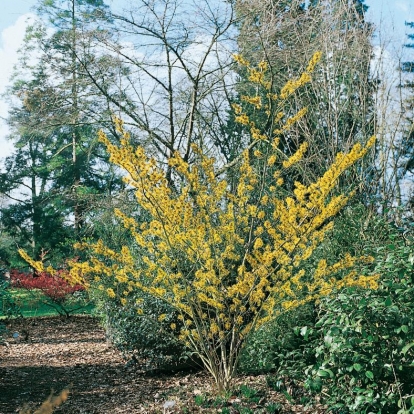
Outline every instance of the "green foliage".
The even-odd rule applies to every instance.
[[[240,386],[240,393],[244,398],[256,403],[258,403],[261,397],[261,394],[255,389],[244,384]]]
[[[9,281],[0,279],[0,317],[1,319],[13,317],[21,317],[22,315],[19,307],[14,300],[13,296],[9,290]],[[8,333],[6,325],[0,320],[0,346],[5,339]]]
[[[130,296],[128,301],[124,306],[117,301],[104,296],[100,297],[100,306],[104,314],[105,324],[108,336],[115,346],[123,352],[126,357],[142,365],[142,368],[170,370],[192,366],[191,354],[171,332],[171,323],[179,327],[180,323],[177,318],[177,313],[172,310],[170,306],[159,300],[138,293]],[[166,318],[161,321],[157,318],[162,313]],[[143,314],[138,314],[138,308],[144,310]]]
[[[225,392],[214,396],[212,396],[205,394],[199,394],[195,396],[195,404],[200,407],[205,408],[222,408],[222,412],[226,412],[229,398],[231,397],[231,392]]]
[[[9,289],[9,281],[3,280],[0,279],[0,317],[1,319],[13,317],[21,317],[22,315],[21,311],[19,307],[16,303]],[[7,326],[0,320],[0,346],[8,334]]]
[[[275,320],[273,320],[263,326],[251,336],[243,350],[240,360],[240,370],[243,372],[251,372],[255,373],[268,372],[279,370],[280,377],[286,373],[293,379],[302,377],[304,368],[315,361],[312,353],[307,352],[306,343],[308,339],[309,331],[302,335],[300,333],[301,329],[300,327],[306,324],[312,324],[315,318],[313,305],[308,304],[299,308],[284,313]],[[277,389],[276,382],[268,385]],[[286,367],[289,367],[288,372],[284,372]]]
[[[15,298],[10,289],[9,291],[9,281],[4,281],[0,280],[0,317],[10,318],[11,317],[18,317],[22,316],[21,310],[19,306],[16,302]]]
[[[266,412],[269,413],[273,414],[277,414],[282,412],[282,405],[279,403],[269,403],[266,407]]]
[[[206,399],[205,395],[201,394],[195,396],[195,404],[200,407],[203,407],[205,405]]]
[[[8,156],[5,160],[4,167],[5,172],[0,173],[0,192],[14,202],[0,208],[2,231],[1,251],[3,259],[16,266],[21,265],[21,261],[17,258],[16,245],[29,249],[34,257],[38,258],[43,250],[54,249],[69,233],[65,220],[65,214],[58,211],[59,197],[55,192],[46,190],[51,184],[53,174],[47,167],[45,152],[51,149],[41,136],[25,135],[21,132],[22,136],[16,143],[18,147],[13,155]]]
[[[269,400],[269,396],[266,388],[253,386],[246,384],[241,384],[241,385],[222,393],[216,394],[206,394],[202,393],[198,394],[194,397],[194,404],[200,408],[217,410],[217,412],[226,413],[231,413],[235,412],[242,413],[277,413],[282,412],[282,404]]]
[[[378,249],[378,254],[383,258],[378,260],[376,269],[382,276],[380,289],[376,291],[364,291],[349,289],[334,298],[326,299],[321,303],[320,312],[321,317],[315,325],[316,337],[323,338],[321,344],[315,347],[316,356],[318,361],[309,372],[313,377],[320,376],[328,390],[328,402],[330,407],[338,412],[374,412],[383,413],[410,412],[414,409],[410,399],[413,392],[412,380],[414,373],[413,357],[414,353],[414,304],[412,299],[414,294],[414,256],[412,244],[405,244],[403,239],[395,236],[388,245]]]

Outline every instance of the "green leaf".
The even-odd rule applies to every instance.
[[[367,303],[367,300],[364,298],[362,298],[359,303],[360,308],[361,307],[365,307]]]
[[[414,342],[412,342],[406,345],[402,348],[401,353],[405,355],[408,351],[410,348],[414,346]]]
[[[317,376],[325,378],[330,377],[328,378],[333,378],[334,376],[333,372],[329,369],[319,369],[317,373]]]
[[[388,296],[384,303],[386,307],[390,307],[392,305],[392,301],[390,296]]]
[[[403,325],[402,324],[401,329],[404,333],[408,333],[409,329],[407,325]]]
[[[358,372],[362,369],[362,365],[358,363],[354,363],[356,364],[353,364],[353,368]]]
[[[372,380],[373,380],[374,376],[373,372],[369,371],[366,371],[365,373],[366,377]]]

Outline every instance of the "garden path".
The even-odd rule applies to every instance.
[[[314,408],[309,411],[302,406],[292,406],[283,396],[268,388],[264,376],[252,377],[240,377],[237,382],[261,389],[263,397],[260,402],[249,400],[244,405],[243,396],[229,396],[220,409],[210,397],[212,393],[209,378],[203,373],[179,373],[172,375],[142,373],[135,365],[128,366],[120,353],[106,341],[105,334],[97,319],[84,316],[73,316],[66,319],[51,317],[15,320],[8,325],[9,332],[8,345],[0,345],[0,414],[18,413],[27,403],[32,413],[49,395],[51,390],[59,392],[70,384],[71,390],[68,400],[62,405],[55,409],[54,413],[77,414],[127,414],[146,413],[211,413],[224,412],[235,414],[241,412],[266,413],[272,404],[280,408],[273,412],[284,413],[313,413],[322,412]],[[164,406],[167,401],[175,403],[173,409],[164,410]],[[248,410],[238,411],[237,404],[242,404]],[[13,333],[19,333],[18,337],[13,338]]]

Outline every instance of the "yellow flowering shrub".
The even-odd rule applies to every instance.
[[[290,128],[306,113],[306,109],[282,123],[283,114],[275,110],[274,133],[270,136],[262,132],[243,110],[243,105],[252,105],[257,109],[267,110],[266,105],[275,104],[309,81],[312,71],[320,56],[316,53],[303,76],[289,82],[282,90],[279,97],[269,92],[269,102],[265,104],[258,96],[243,97],[241,105],[234,105],[237,121],[249,126],[253,144],[243,151],[239,160],[232,166],[238,179],[236,187],[232,189],[223,173],[223,168],[194,145],[192,149],[196,159],[191,165],[177,152],[168,160],[175,179],[173,187],[167,179],[165,168],[147,155],[142,147],[133,147],[121,121],[117,119],[117,129],[123,137],[119,145],[113,144],[102,131],[98,137],[106,146],[112,162],[126,171],[125,183],[134,189],[137,202],[152,218],[144,224],[117,209],[114,213],[128,230],[143,253],[139,264],[128,246],[121,246],[115,251],[101,243],[80,243],[75,247],[89,251],[90,261],[73,263],[70,272],[73,283],[87,284],[96,277],[112,277],[119,288],[106,291],[109,296],[117,295],[124,298],[137,289],[166,302],[178,312],[181,325],[178,334],[181,340],[198,355],[221,389],[228,387],[234,374],[242,345],[253,330],[285,310],[327,295],[344,286],[376,287],[376,276],[360,276],[353,271],[354,258],[347,257],[333,266],[323,261],[312,272],[306,273],[301,266],[311,255],[333,225],[332,220],[348,201],[350,195],[331,195],[338,179],[344,171],[365,155],[374,142],[372,137],[364,147],[357,143],[348,154],[339,153],[335,161],[321,178],[307,186],[296,181],[292,195],[284,196],[279,190],[283,182],[282,172],[298,162],[305,156],[306,144],[301,145],[297,152],[287,159],[278,153],[278,132]],[[251,81],[270,92],[270,84],[266,77],[267,64],[261,63],[254,69],[241,56],[235,56],[238,63],[248,66]],[[338,271],[347,272],[343,279],[334,277]],[[251,151],[260,142],[260,150]]]

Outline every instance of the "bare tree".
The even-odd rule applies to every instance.
[[[392,29],[386,25],[390,22],[382,21],[377,29],[378,35],[378,43],[375,47],[375,58],[372,63],[372,70],[375,76],[379,80],[375,95],[375,105],[377,113],[375,128],[377,137],[377,147],[376,166],[378,181],[377,192],[381,202],[381,212],[396,220],[398,224],[402,224],[402,220],[413,213],[410,203],[414,190],[412,183],[412,176],[407,174],[407,160],[405,148],[410,147],[409,140],[409,130],[412,126],[412,107],[410,101],[410,90],[403,87],[410,77],[401,70],[404,59],[404,48],[399,40],[395,41],[392,37]]]
[[[159,159],[166,160],[178,150],[187,161],[191,160],[192,152],[191,144],[196,143],[206,151],[217,156],[221,156],[219,135],[221,126],[225,123],[226,112],[229,108],[229,96],[233,80],[231,70],[233,64],[231,53],[234,43],[234,16],[232,4],[228,2],[161,0],[138,0],[133,6],[119,14],[113,13],[108,17],[114,24],[114,32],[101,32],[95,39],[95,53],[84,53],[90,60],[79,59],[84,72],[92,81],[101,94],[107,99],[108,107],[128,125],[135,140]]]
[[[356,142],[365,142],[373,133],[375,113],[372,100],[373,84],[370,77],[371,44],[372,26],[365,21],[362,3],[353,1],[341,0],[313,1],[307,6],[300,0],[266,0],[259,2],[251,0],[239,0],[237,9],[241,24],[239,43],[242,55],[254,61],[264,59],[272,69],[272,80],[276,91],[288,80],[304,70],[315,51],[321,51],[323,56],[312,77],[312,82],[301,93],[288,102],[284,110],[286,116],[296,113],[299,108],[307,107],[308,112],[293,130],[284,136],[283,149],[288,155],[294,152],[303,141],[309,142],[310,155],[305,175],[310,179],[317,175],[331,163],[339,151],[346,151]],[[355,170],[344,180],[344,184],[349,185],[360,175],[367,175],[367,169]]]

